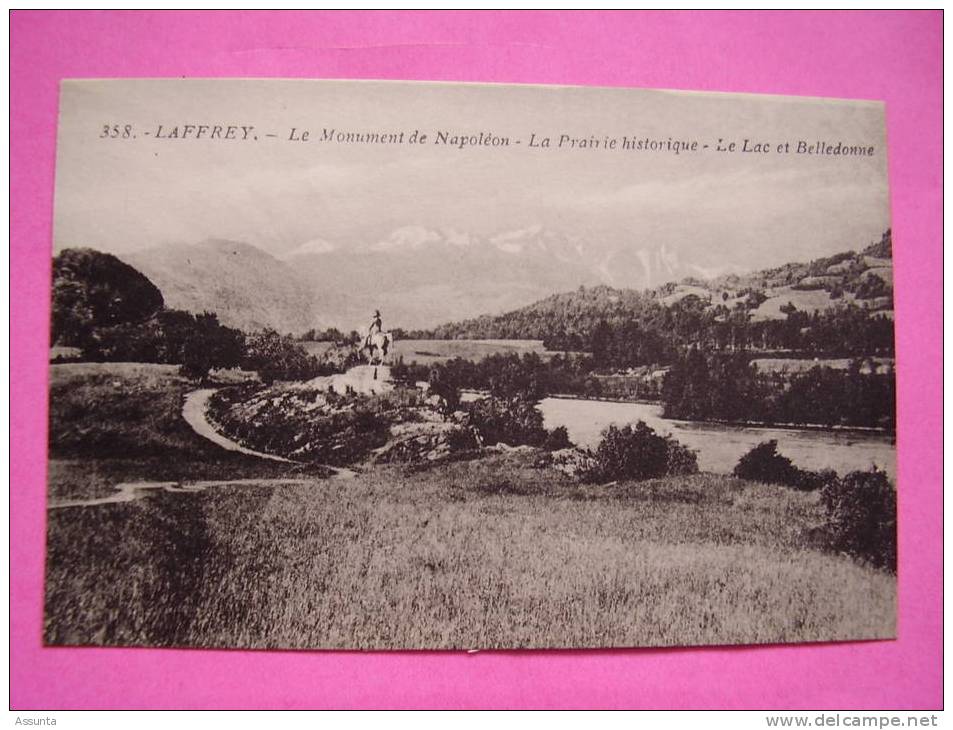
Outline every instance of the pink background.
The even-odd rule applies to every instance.
[[[942,707],[941,536],[942,12],[907,12],[385,13],[13,12],[11,18],[11,437],[11,702],[14,709],[109,708],[540,707],[850,709]],[[899,640],[892,642],[712,649],[481,653],[355,653],[43,648],[41,644],[45,500],[45,455],[51,225],[58,81],[63,78],[144,76],[370,78],[545,83],[714,90],[886,100],[898,324],[900,537]]]

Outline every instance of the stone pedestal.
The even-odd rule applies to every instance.
[[[389,366],[360,365],[349,369],[346,373],[313,379],[309,384],[325,392],[332,390],[340,394],[351,392],[363,395],[382,394],[393,390],[394,386]]]

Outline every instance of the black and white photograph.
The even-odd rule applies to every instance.
[[[614,88],[409,82],[224,79],[76,80],[61,83],[54,209],[44,641],[45,645],[285,649],[536,649],[738,645],[888,639],[896,637],[897,538],[896,394],[892,248],[884,104],[874,101]]]

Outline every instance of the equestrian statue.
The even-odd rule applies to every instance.
[[[383,331],[380,310],[375,310],[374,315],[360,352],[367,358],[369,365],[383,365],[393,342],[392,333]]]

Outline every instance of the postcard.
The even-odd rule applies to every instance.
[[[892,253],[884,107],[880,102],[635,89],[368,81],[131,79],[63,81],[61,88],[53,237],[49,465],[44,641],[48,645],[302,649],[490,649],[684,646],[889,639],[896,634],[896,439]]]

